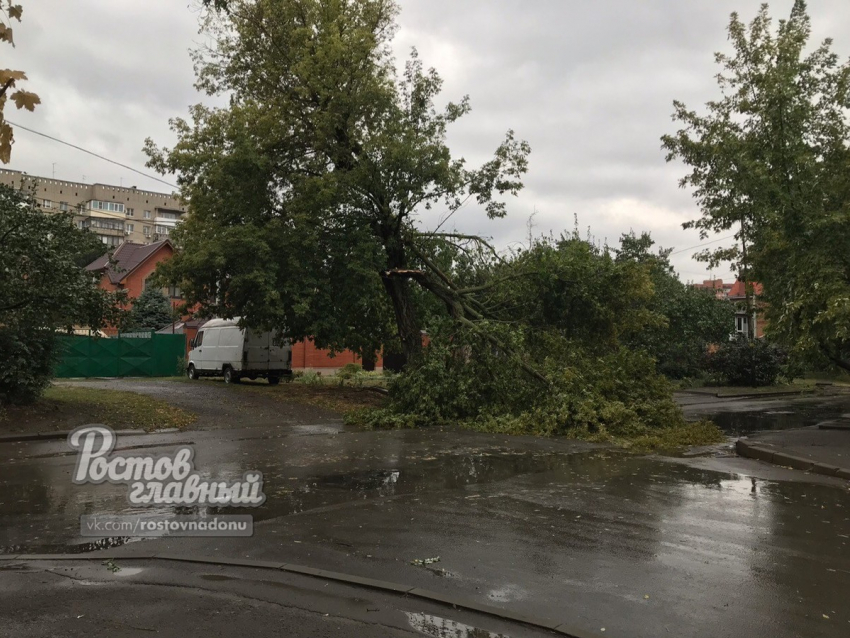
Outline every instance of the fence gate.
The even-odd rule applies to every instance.
[[[179,334],[159,334],[151,333],[134,333],[132,337],[104,338],[80,336],[61,336],[57,337],[60,354],[55,376],[59,378],[90,377],[114,377],[137,376],[151,377],[172,376],[183,373],[177,369],[186,352],[185,335]]]

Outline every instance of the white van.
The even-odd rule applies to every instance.
[[[203,376],[223,376],[226,383],[235,383],[246,377],[253,380],[259,377],[267,378],[270,384],[277,385],[282,378],[291,378],[291,346],[288,340],[279,338],[276,333],[256,331],[251,329],[240,328],[238,324],[240,317],[230,320],[214,319],[207,322],[190,343],[191,349],[188,354],[187,367],[187,376],[193,380]]]

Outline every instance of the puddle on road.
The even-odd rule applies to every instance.
[[[492,445],[469,445],[480,440],[471,438],[454,446],[428,433],[415,432],[371,437],[297,437],[297,448],[287,448],[285,439],[216,442],[216,448],[199,446],[199,454],[205,455],[203,469],[226,468],[227,476],[240,476],[247,470],[260,470],[264,473],[266,504],[250,511],[256,522],[344,505],[359,500],[377,501],[403,497],[424,503],[459,497],[472,508],[497,507],[506,497],[528,503],[541,499],[539,508],[527,513],[534,519],[553,509],[553,490],[563,491],[556,509],[586,515],[592,513],[596,499],[619,499],[627,504],[646,500],[645,507],[665,507],[673,495],[689,493],[695,498],[706,498],[710,492],[740,492],[743,498],[758,498],[763,489],[775,490],[779,498],[796,498],[797,487],[790,484],[769,485],[761,483],[756,491],[749,479],[660,462],[610,450],[571,454],[547,450],[543,446],[527,452]],[[80,514],[205,514],[246,513],[224,508],[133,508],[128,505],[126,485],[75,486],[70,481],[66,462],[46,463],[39,461],[5,466],[0,477],[0,553],[82,553],[114,547],[139,539],[116,537],[91,541],[79,537]],[[796,415],[773,414],[772,418],[784,418]],[[813,495],[821,488],[810,486]],[[824,490],[824,502],[831,502]]]
[[[505,634],[497,634],[448,619],[420,613],[405,612],[411,627],[422,634],[435,638],[511,638]]]
[[[847,401],[817,402],[808,401],[795,403],[772,410],[728,411],[713,413],[699,413],[699,417],[713,421],[726,433],[735,436],[745,436],[760,431],[782,430],[809,427],[827,421],[846,418],[847,408]]]

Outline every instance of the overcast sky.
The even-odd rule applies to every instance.
[[[508,218],[491,222],[479,211],[465,209],[456,216],[458,228],[492,236],[502,246],[525,241],[527,220],[535,209],[534,234],[572,230],[576,215],[583,235],[589,225],[593,237],[613,243],[623,232],[649,230],[659,245],[683,250],[699,243],[697,232],[681,230],[682,223],[699,215],[690,195],[676,186],[685,167],[665,164],[659,137],[676,129],[670,118],[674,98],[696,107],[715,96],[713,52],[729,49],[725,30],[730,13],[736,10],[749,22],[761,0],[477,0],[400,0],[402,9],[396,47],[400,63],[414,45],[427,65],[436,67],[445,79],[445,99],[471,96],[473,112],[450,133],[453,151],[473,162],[487,159],[510,127],[532,144],[531,168],[522,195],[510,202]],[[24,0],[24,22],[15,26],[16,50],[3,46],[4,66],[26,70],[30,79],[26,88],[39,93],[43,104],[33,113],[6,110],[10,120],[62,139],[146,172],[142,144],[147,135],[166,146],[174,141],[166,123],[169,117],[186,115],[188,106],[204,99],[193,90],[193,72],[187,50],[199,41],[195,0]],[[10,168],[62,179],[129,185],[170,192],[170,187],[19,129]],[[836,37],[835,49],[843,56],[850,54],[850,1],[816,0],[810,3],[816,39]],[[672,257],[683,280],[701,280],[710,274],[687,251]],[[770,2],[774,18],[786,17],[793,0]],[[728,277],[725,268],[714,274]]]

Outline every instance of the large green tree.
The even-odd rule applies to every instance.
[[[119,320],[118,304],[124,296],[106,292],[97,287],[96,277],[79,266],[80,259],[89,249],[88,232],[77,228],[70,213],[44,214],[30,194],[0,185],[0,362],[0,403],[22,403],[35,399],[50,380],[55,353],[55,333],[78,326],[96,329]]]
[[[662,138],[670,159],[682,159],[692,170],[681,183],[692,188],[704,215],[693,224],[705,231],[736,229],[741,248],[704,255],[710,259],[733,259],[746,281],[763,283],[770,334],[799,353],[824,358],[843,368],[850,369],[850,165],[848,110],[850,103],[850,66],[832,51],[830,39],[810,48],[811,22],[804,0],[795,0],[790,16],[774,27],[765,4],[748,26],[733,14],[728,28],[733,54],[717,54],[719,97],[707,104],[703,114],[676,103],[675,117],[683,126],[676,134]]]
[[[191,201],[192,217],[176,238],[181,251],[164,269],[164,277],[181,284],[190,303],[198,302],[211,314],[248,316],[253,323],[285,328],[294,338],[313,336],[323,345],[368,352],[394,339],[411,362],[421,357],[422,314],[417,307],[415,284],[437,297],[457,320],[476,322],[481,316],[465,294],[434,269],[434,243],[481,244],[483,240],[446,233],[423,234],[418,220],[422,212],[438,206],[450,218],[471,200],[491,219],[506,215],[505,204],[498,196],[519,192],[530,147],[509,132],[490,160],[474,170],[452,155],[445,141],[448,126],[470,112],[467,98],[439,109],[434,104],[443,84],[437,72],[425,68],[414,51],[399,77],[390,50],[398,8],[394,0],[232,0],[223,11],[209,11],[202,28],[214,44],[196,52],[197,86],[210,94],[229,96],[227,108],[192,107],[191,120],[171,121],[179,139],[173,149],[160,149],[148,140],[150,165],[163,172],[177,172],[182,194]]]

